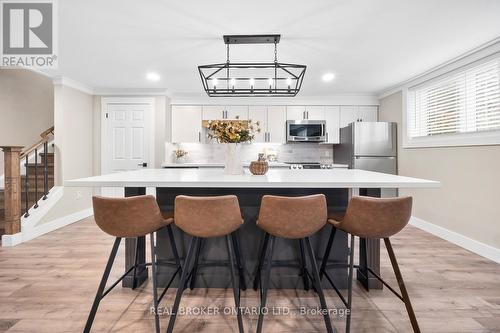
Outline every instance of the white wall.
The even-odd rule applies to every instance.
[[[54,88],[54,120],[57,133],[55,137],[55,186],[62,186],[64,180],[91,176],[93,172],[93,96],[70,87],[57,84]],[[93,189],[89,188],[73,188],[65,187],[63,196],[60,200],[42,219],[38,224],[46,223],[62,217],[82,211],[90,208]]]
[[[40,139],[40,134],[54,124],[54,89],[51,79],[32,71],[21,69],[0,69],[0,145],[18,145],[27,147],[33,144]],[[0,150],[0,176],[4,173],[4,162],[3,151]],[[0,185],[3,188],[3,180]]]
[[[401,91],[380,99],[379,115],[380,121],[394,121],[398,123],[398,153],[399,175],[417,177],[441,181],[443,186],[439,189],[401,190],[400,195],[410,195],[414,197],[413,215],[423,220],[457,233],[500,250],[500,146],[480,146],[402,149],[401,144],[403,100]]]

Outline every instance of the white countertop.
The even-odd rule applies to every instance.
[[[199,167],[200,168],[223,168],[225,163],[219,162],[221,163],[195,162],[176,163],[170,162],[165,162],[161,164],[161,167],[166,168],[191,168],[189,167],[195,168]],[[289,168],[291,164],[283,162],[268,162],[270,168]],[[333,168],[348,168],[348,164],[332,164]],[[243,167],[248,167],[250,164],[250,162],[243,162]]]
[[[344,169],[324,170],[318,169],[310,170],[270,169],[266,175],[256,176],[247,171],[242,175],[225,175],[223,169],[214,168],[210,169],[184,169],[144,169],[65,181],[63,185],[72,187],[181,187],[194,188],[198,187],[239,188],[436,188],[441,186],[440,182],[435,181],[354,169]]]
[[[176,163],[170,162],[165,162],[160,165],[164,168],[175,168],[184,167],[217,168],[223,168],[225,164],[221,162],[219,163],[195,162]],[[268,162],[269,166],[269,167],[273,167],[284,168],[290,167],[290,165],[282,162]],[[248,167],[250,164],[250,162],[243,162],[243,166]]]

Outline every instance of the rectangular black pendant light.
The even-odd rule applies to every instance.
[[[277,45],[280,40],[281,35],[223,35],[224,42],[227,46],[227,59],[225,63],[202,65],[198,67],[204,90],[211,97],[265,97],[269,96],[282,97],[295,97],[300,90],[306,69],[306,65],[283,63],[277,62]],[[273,62],[247,63],[231,63],[229,59],[229,44],[274,44],[275,57]]]

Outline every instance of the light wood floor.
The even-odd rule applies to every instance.
[[[113,241],[96,227],[92,219],[88,219],[12,248],[0,248],[0,332],[81,332]],[[408,227],[392,241],[423,332],[500,332],[500,265],[496,264],[412,227]],[[94,332],[153,332],[153,318],[149,313],[151,298],[150,282],[135,291],[118,287],[104,299],[94,322]],[[353,301],[353,332],[412,332],[403,304],[387,290],[365,292],[356,285]],[[231,315],[185,315],[179,317],[176,324],[176,332],[237,332],[236,318]],[[320,316],[302,316],[294,314],[269,316],[264,322],[264,332],[321,332],[325,330]],[[233,306],[232,291],[219,289],[211,290],[197,289],[193,291],[186,290],[181,306]],[[314,293],[300,290],[275,290],[270,293],[267,305],[288,307],[296,311],[300,307],[316,308],[317,301]],[[249,290],[243,293],[242,306],[249,307],[258,305],[258,293]],[[382,273],[391,283],[395,283],[388,259],[383,255]],[[118,277],[123,271],[123,247],[111,276]],[[257,316],[245,316],[245,331],[254,332]],[[329,291],[326,299],[330,307],[341,306],[336,295]],[[171,290],[162,302],[163,306],[171,306],[175,290]],[[334,318],[335,325],[341,332],[344,328],[344,319]],[[162,332],[166,327],[168,316],[162,316]]]

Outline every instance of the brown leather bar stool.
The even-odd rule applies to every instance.
[[[332,230],[329,241],[326,248],[320,272],[321,276],[325,275],[349,311],[346,318],[346,332],[350,332],[350,328],[352,297],[353,268],[356,267],[366,270],[366,276],[368,276],[368,272],[372,274],[384,285],[399,298],[403,301],[406,307],[414,332],[420,332],[417,320],[414,312],[389,238],[401,231],[407,224],[411,216],[412,204],[412,197],[390,198],[354,197],[349,202],[344,218],[339,216],[334,219],[328,219],[328,223],[332,225]],[[402,295],[396,291],[365,263],[361,267],[353,265],[354,259],[355,236],[362,238],[383,239]],[[351,235],[348,281],[348,295],[347,302],[326,272],[328,266],[327,263],[335,234],[337,229],[345,232]]]
[[[309,237],[318,231],[326,224],[327,218],[327,208],[326,199],[323,194],[314,195],[299,197],[287,197],[267,195],[263,196],[261,203],[257,225],[269,235],[268,242],[264,242],[262,262],[264,276],[261,283],[261,301],[259,317],[257,327],[257,333],[262,332],[264,313],[263,309],[266,307],[267,295],[269,285],[271,269],[273,265],[272,260],[275,238],[277,237],[287,239],[299,239],[304,243],[308,254],[310,264],[312,268],[312,279],[313,285],[318,294],[322,310],[327,332],[333,332],[323,291],[321,286],[318,268],[314,252]]]
[[[157,309],[159,303],[177,274],[182,271],[179,258],[170,224],[173,223],[173,214],[168,212],[162,213],[154,197],[149,195],[124,198],[117,198],[93,197],[94,218],[98,226],[106,233],[116,238],[93,303],[84,331],[86,333],[90,332],[100,301],[126,276],[133,271],[133,289],[135,289],[136,274],[137,268],[151,265],[152,269],[153,293],[153,302],[155,313],[155,322],[156,332],[160,332],[159,318]],[[134,238],[143,237],[150,234],[151,256],[151,263],[138,264],[138,250],[136,245],[135,252],[135,265],[130,268],[105,291],[106,284],[116,256],[122,238]],[[165,227],[167,228],[170,238],[170,243],[175,259],[175,263],[161,262],[162,265],[175,266],[176,270],[160,297],[157,294],[157,277],[156,272],[158,263],[156,257],[156,248],[153,233]]]
[[[217,237],[225,237],[233,292],[237,314],[238,327],[240,333],[244,332],[240,306],[240,285],[236,277],[235,260],[236,247],[233,238],[233,234],[243,223],[238,200],[236,196],[232,195],[208,197],[194,197],[181,195],[176,197],[174,206],[175,222],[176,226],[192,237],[184,263],[184,265],[174,303],[172,308],[167,332],[172,332],[174,327],[177,314],[183,292],[190,276],[193,273],[192,262],[197,253],[202,239]]]

